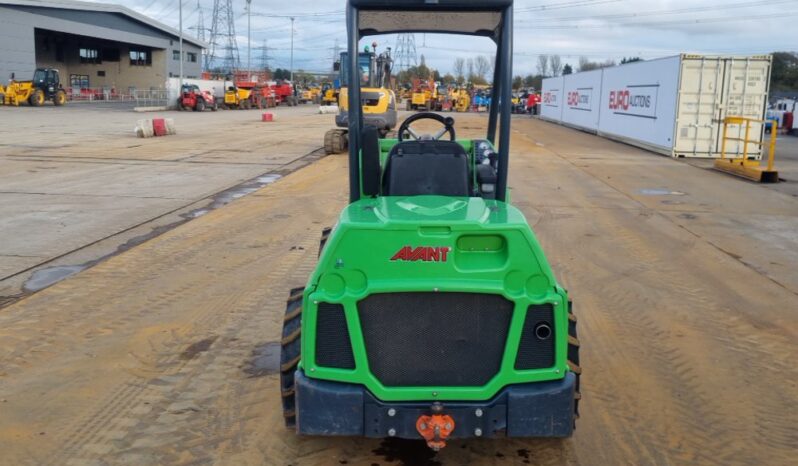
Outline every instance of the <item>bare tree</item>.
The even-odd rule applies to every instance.
[[[467,77],[469,81],[473,81],[473,79],[475,76],[475,67],[474,60],[473,58],[469,58],[466,63],[467,73]]]
[[[558,55],[553,55],[549,57],[549,62],[551,70],[552,76],[558,76],[561,74],[563,65],[562,64],[561,57]]]
[[[483,55],[478,55],[474,60],[475,74],[479,77],[483,79],[487,79],[487,75],[491,72],[491,68],[492,68],[490,59]]]
[[[537,66],[538,74],[545,77],[548,76],[549,64],[549,55],[540,55],[538,58],[538,62]]]
[[[597,63],[590,62],[587,57],[581,56],[579,59],[578,71],[582,72],[587,71],[588,71],[599,68]]]
[[[455,77],[460,81],[464,79],[465,65],[465,60],[460,57],[455,59],[453,67]]]

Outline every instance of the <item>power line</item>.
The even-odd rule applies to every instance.
[[[235,30],[234,13],[232,4],[232,0],[214,0],[213,14],[209,41],[210,47],[206,56],[205,65],[205,69],[209,70],[216,64],[215,61],[221,57],[222,63],[221,67],[224,72],[231,73],[239,68],[239,54]],[[219,56],[220,52],[224,55]]]
[[[559,26],[555,25],[548,26],[544,25],[537,25],[526,27],[519,27],[516,29],[524,29],[545,30],[602,29],[618,27],[635,27],[640,28],[677,25],[678,26],[697,26],[716,23],[743,21],[749,21],[761,19],[779,19],[798,15],[798,12],[783,12],[785,13],[755,15],[715,17],[663,21],[611,23],[607,24],[590,24],[586,25],[572,24]]]
[[[524,8],[517,8],[513,11],[517,13],[522,13],[536,11],[544,11],[569,8],[590,6],[599,5],[610,3],[616,3],[623,0],[574,0],[576,1],[571,1],[540,5]]]
[[[546,18],[545,23],[557,22],[587,20],[593,21],[598,20],[611,20],[631,18],[638,18],[656,16],[674,15],[740,8],[747,8],[759,6],[768,6],[789,3],[796,3],[796,0],[760,0],[758,1],[752,1],[736,3],[732,3],[675,9],[646,11],[641,12],[600,15],[593,15],[589,17],[581,16]]]
[[[405,71],[412,66],[417,66],[418,64],[417,53],[414,34],[399,34],[397,38],[394,58],[398,72]]]

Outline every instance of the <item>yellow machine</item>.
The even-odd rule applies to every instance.
[[[335,87],[333,83],[329,82],[322,83],[321,101],[321,105],[329,106],[332,105],[337,105],[338,101],[338,91]]]
[[[776,144],[776,135],[778,127],[778,120],[759,120],[745,117],[731,116],[724,119],[721,145],[721,159],[715,160],[714,167],[717,170],[758,182],[767,183],[778,183],[780,177],[774,167]],[[766,144],[758,139],[751,138],[752,125],[762,125],[771,124],[771,136],[767,147],[768,155],[766,167],[762,167],[760,162],[755,154],[760,152]],[[733,155],[727,153],[727,141],[738,142],[738,148],[742,145],[742,154]],[[735,126],[744,132],[744,137],[729,137],[729,126]],[[749,148],[752,145],[756,147],[755,153],[749,153]],[[758,133],[758,130],[752,131]]]
[[[320,103],[321,99],[321,88],[318,86],[314,86],[306,89],[301,92],[300,97],[300,103],[306,103],[310,102],[315,104],[316,103]]]
[[[389,88],[391,70],[393,62],[389,50],[378,55],[367,50],[358,54],[358,68],[360,69],[361,97],[364,124],[376,127],[381,137],[385,137],[397,124],[396,96],[393,90]],[[347,66],[341,65],[341,87],[338,100],[339,112],[335,119],[337,128],[330,130],[326,133],[324,142],[325,150],[328,154],[344,152],[348,145],[349,107],[347,85],[349,77],[347,73]],[[344,52],[341,56],[341,64],[347,64],[348,53]],[[376,48],[376,43],[372,46]]]
[[[429,82],[426,81],[414,80],[413,88],[411,97],[406,104],[406,110],[416,110],[429,111],[433,109],[434,102],[437,98],[436,93],[436,88],[434,82],[430,80]]]
[[[454,88],[449,90],[449,96],[452,102],[452,106],[453,110],[460,113],[464,112],[468,112],[470,107],[471,101],[470,95],[467,89],[463,88]]]
[[[57,106],[61,106],[67,103],[66,93],[61,86],[58,70],[47,68],[38,68],[34,73],[32,81],[15,81],[12,74],[12,78],[8,85],[4,88],[0,85],[0,103],[7,105],[11,105],[18,106],[19,104],[27,102],[32,106],[42,106],[46,101],[50,100]]]
[[[322,89],[320,85],[315,85],[309,89],[310,95],[310,101],[315,104],[320,104],[321,102],[322,93]]]
[[[247,109],[251,108],[251,90],[238,87],[234,85],[227,88],[224,95],[224,108],[231,109]]]

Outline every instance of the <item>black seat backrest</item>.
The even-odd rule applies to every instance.
[[[466,197],[471,195],[469,175],[469,160],[464,148],[458,143],[450,141],[421,140],[401,142],[393,147],[388,158],[383,176],[383,196],[437,195]]]

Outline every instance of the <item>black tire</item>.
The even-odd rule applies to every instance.
[[[44,92],[39,89],[37,90],[36,90],[30,95],[29,100],[30,105],[36,107],[41,106],[44,102]]]
[[[348,146],[348,142],[346,134],[346,131],[339,129],[333,129],[325,133],[324,146],[326,155],[337,154],[345,152]]]
[[[575,383],[574,402],[574,429],[579,415],[578,404],[581,399],[580,382],[582,370],[580,364],[579,351],[580,347],[580,343],[577,336],[577,321],[576,317],[573,313],[573,304],[569,300],[568,307],[568,353],[567,353],[569,369],[575,374],[576,379]]]
[[[177,102],[177,111],[183,111],[182,98],[179,98]]]
[[[216,112],[218,109],[218,105],[215,101],[211,107],[211,111]]]
[[[296,423],[295,373],[301,358],[301,318],[304,287],[291,289],[285,311],[281,343],[280,368],[280,381],[283,415],[286,427],[294,428]]]
[[[327,155],[335,154],[335,139],[337,130],[333,129],[329,130],[325,133],[324,142],[324,148]]]
[[[0,106],[3,106],[5,103],[5,94],[1,93],[0,94]]]
[[[62,90],[57,90],[54,96],[53,101],[54,105],[57,106],[62,106],[66,104],[66,93]]]
[[[205,101],[202,99],[198,99],[196,104],[195,111],[199,112],[203,112],[205,109]]]

